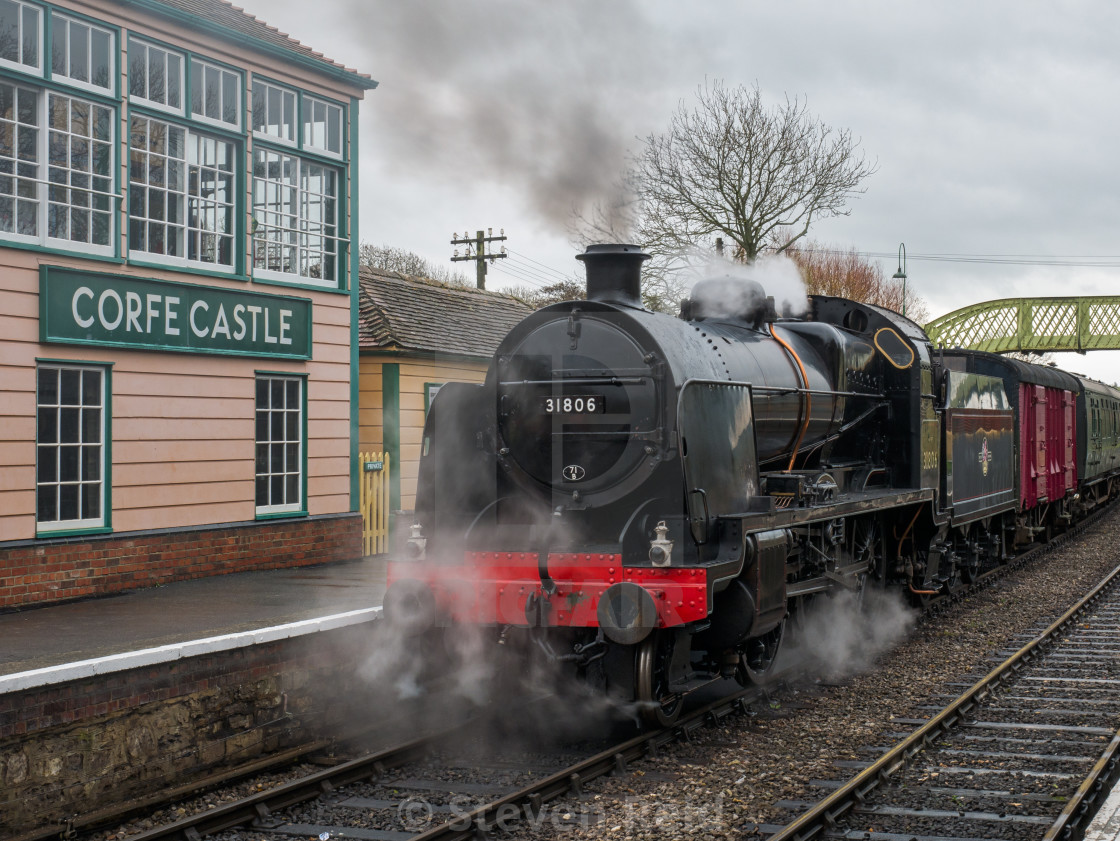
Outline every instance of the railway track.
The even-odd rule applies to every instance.
[[[432,736],[370,755],[183,820],[129,838],[201,838],[236,827],[254,827],[253,838],[289,837],[281,825],[299,826],[304,838],[339,831],[316,805],[314,821],[278,816],[284,809],[314,802],[339,811],[362,809],[368,814],[379,810],[380,835],[346,833],[351,837],[398,839],[412,837],[405,825],[437,834],[419,837],[465,837],[481,827],[500,825],[518,820],[540,823],[541,807],[568,792],[578,792],[582,785],[598,775],[614,772],[675,739],[688,739],[707,720],[717,720],[758,700],[762,695],[756,690],[735,695],[683,718],[670,728],[602,749],[586,768],[577,767],[589,757],[559,769],[553,764],[534,768],[523,760],[512,760],[505,770],[521,772],[478,784],[488,791],[440,791],[419,766],[445,743],[448,734]],[[926,613],[938,614],[953,602],[988,585],[1051,550],[1051,544],[1019,556],[945,599],[933,600],[926,604]],[[463,759],[453,751],[444,751],[440,761],[449,766]],[[587,816],[576,813],[568,818],[549,811],[547,820],[585,820]],[[1098,518],[1092,518],[1080,528],[1059,539],[1058,544],[1075,536]],[[400,786],[411,779],[425,784],[415,791]],[[345,793],[346,786],[359,786],[361,793]],[[102,827],[114,821],[113,817],[97,821]],[[306,829],[317,825],[321,831],[310,835]],[[471,831],[457,829],[467,823]]]
[[[466,728],[430,736],[361,757],[176,822],[130,836],[129,841],[197,840],[237,829],[251,829],[254,840],[300,838],[359,838],[368,841],[426,841],[476,838],[523,822],[586,825],[595,818],[591,812],[549,811],[549,803],[562,796],[581,797],[583,785],[603,775],[626,772],[630,764],[655,754],[659,748],[678,740],[689,740],[699,729],[748,712],[751,704],[765,697],[764,691],[751,687],[686,713],[673,726],[625,739],[573,759],[562,754],[526,757],[524,750],[505,757],[490,750],[481,759],[455,744]]]
[[[832,790],[820,802],[788,801],[776,805],[790,812],[789,823],[758,826],[757,832],[773,841],[831,838],[866,839],[870,841],[943,839],[1079,839],[1120,773],[1120,584],[1119,566],[1075,606],[927,720],[897,719],[896,724],[918,726],[845,783],[818,781],[818,788]]]

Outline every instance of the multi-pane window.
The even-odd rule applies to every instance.
[[[113,32],[78,19],[72,19],[57,13],[52,13],[51,24],[51,70],[53,79],[61,79],[100,91],[113,91],[115,70],[114,51],[115,36]]]
[[[113,110],[105,106],[69,96],[0,82],[0,235],[13,235],[33,241],[61,240],[103,252],[111,251],[114,213],[113,178]]]
[[[305,96],[303,107],[303,147],[341,158],[343,148],[342,144],[343,126],[343,112],[341,107],[335,104]]]
[[[253,132],[283,142],[295,144],[296,140],[296,92],[257,80],[254,80],[252,98]]]
[[[276,513],[302,510],[303,506],[303,378],[258,375],[256,382],[256,503],[257,513]]]
[[[36,475],[36,504],[38,528],[42,530],[99,527],[105,523],[105,438],[107,406],[104,369],[59,365],[40,365],[38,369],[36,434],[37,446]]]
[[[184,58],[182,54],[154,45],[132,39],[129,43],[129,99],[180,113],[183,109],[183,78]]]
[[[158,120],[134,115],[130,123],[129,245],[131,251],[181,260],[231,268],[234,264],[235,209],[235,149],[232,143]]]
[[[107,107],[51,92],[49,99],[48,148],[47,233],[49,237],[110,248],[113,227],[112,174],[113,148],[113,112]]]
[[[0,233],[38,238],[40,232],[39,217],[40,199],[38,162],[40,158],[38,91],[0,82]]]
[[[192,117],[213,122],[219,125],[236,128],[240,126],[240,101],[241,83],[239,74],[221,67],[192,58],[190,71],[191,85],[191,101]]]
[[[334,168],[278,151],[260,148],[254,150],[253,213],[257,225],[253,259],[255,270],[293,276],[321,285],[336,286],[339,278],[338,172]]]
[[[41,70],[41,52],[42,13],[38,7],[15,0],[0,0],[0,64],[10,65],[22,70]]]

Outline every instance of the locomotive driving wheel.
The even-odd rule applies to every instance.
[[[745,645],[745,650],[740,656],[739,666],[736,672],[736,678],[741,685],[764,686],[771,682],[775,674],[774,665],[781,647],[786,621],[782,620],[778,626],[759,637],[748,639]]]
[[[664,727],[671,725],[679,716],[683,703],[683,694],[670,692],[671,670],[677,635],[672,631],[654,630],[638,646],[635,658],[636,695],[642,720],[651,726]]]
[[[884,552],[882,535],[879,523],[876,519],[870,517],[855,521],[853,526],[851,551],[853,564],[864,565],[864,570],[858,573],[856,581],[856,603],[863,606],[869,584],[873,581],[881,581],[884,573]]]

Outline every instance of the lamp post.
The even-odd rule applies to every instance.
[[[902,309],[901,314],[905,317],[906,311],[906,285],[907,275],[905,270],[906,262],[906,253],[904,243],[900,243],[899,252],[899,266],[897,271],[892,277],[892,279],[901,279],[902,283]]]

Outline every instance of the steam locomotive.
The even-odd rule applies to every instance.
[[[550,305],[525,318],[500,344],[483,385],[447,384],[433,402],[424,432],[415,517],[404,556],[391,563],[385,616],[419,633],[434,626],[479,625],[498,640],[529,639],[530,649],[637,703],[647,721],[663,725],[676,719],[686,694],[720,677],[764,684],[790,626],[810,599],[839,590],[898,588],[920,601],[969,583],[985,568],[1005,561],[1017,547],[1046,537],[1117,494],[1120,475],[1120,390],[1061,371],[971,350],[935,350],[920,327],[895,312],[841,298],[813,296],[804,316],[781,317],[759,283],[719,276],[699,281],[678,318],[645,310],[640,299],[641,264],[648,256],[632,245],[594,245],[578,257],[587,267],[587,300]]]

